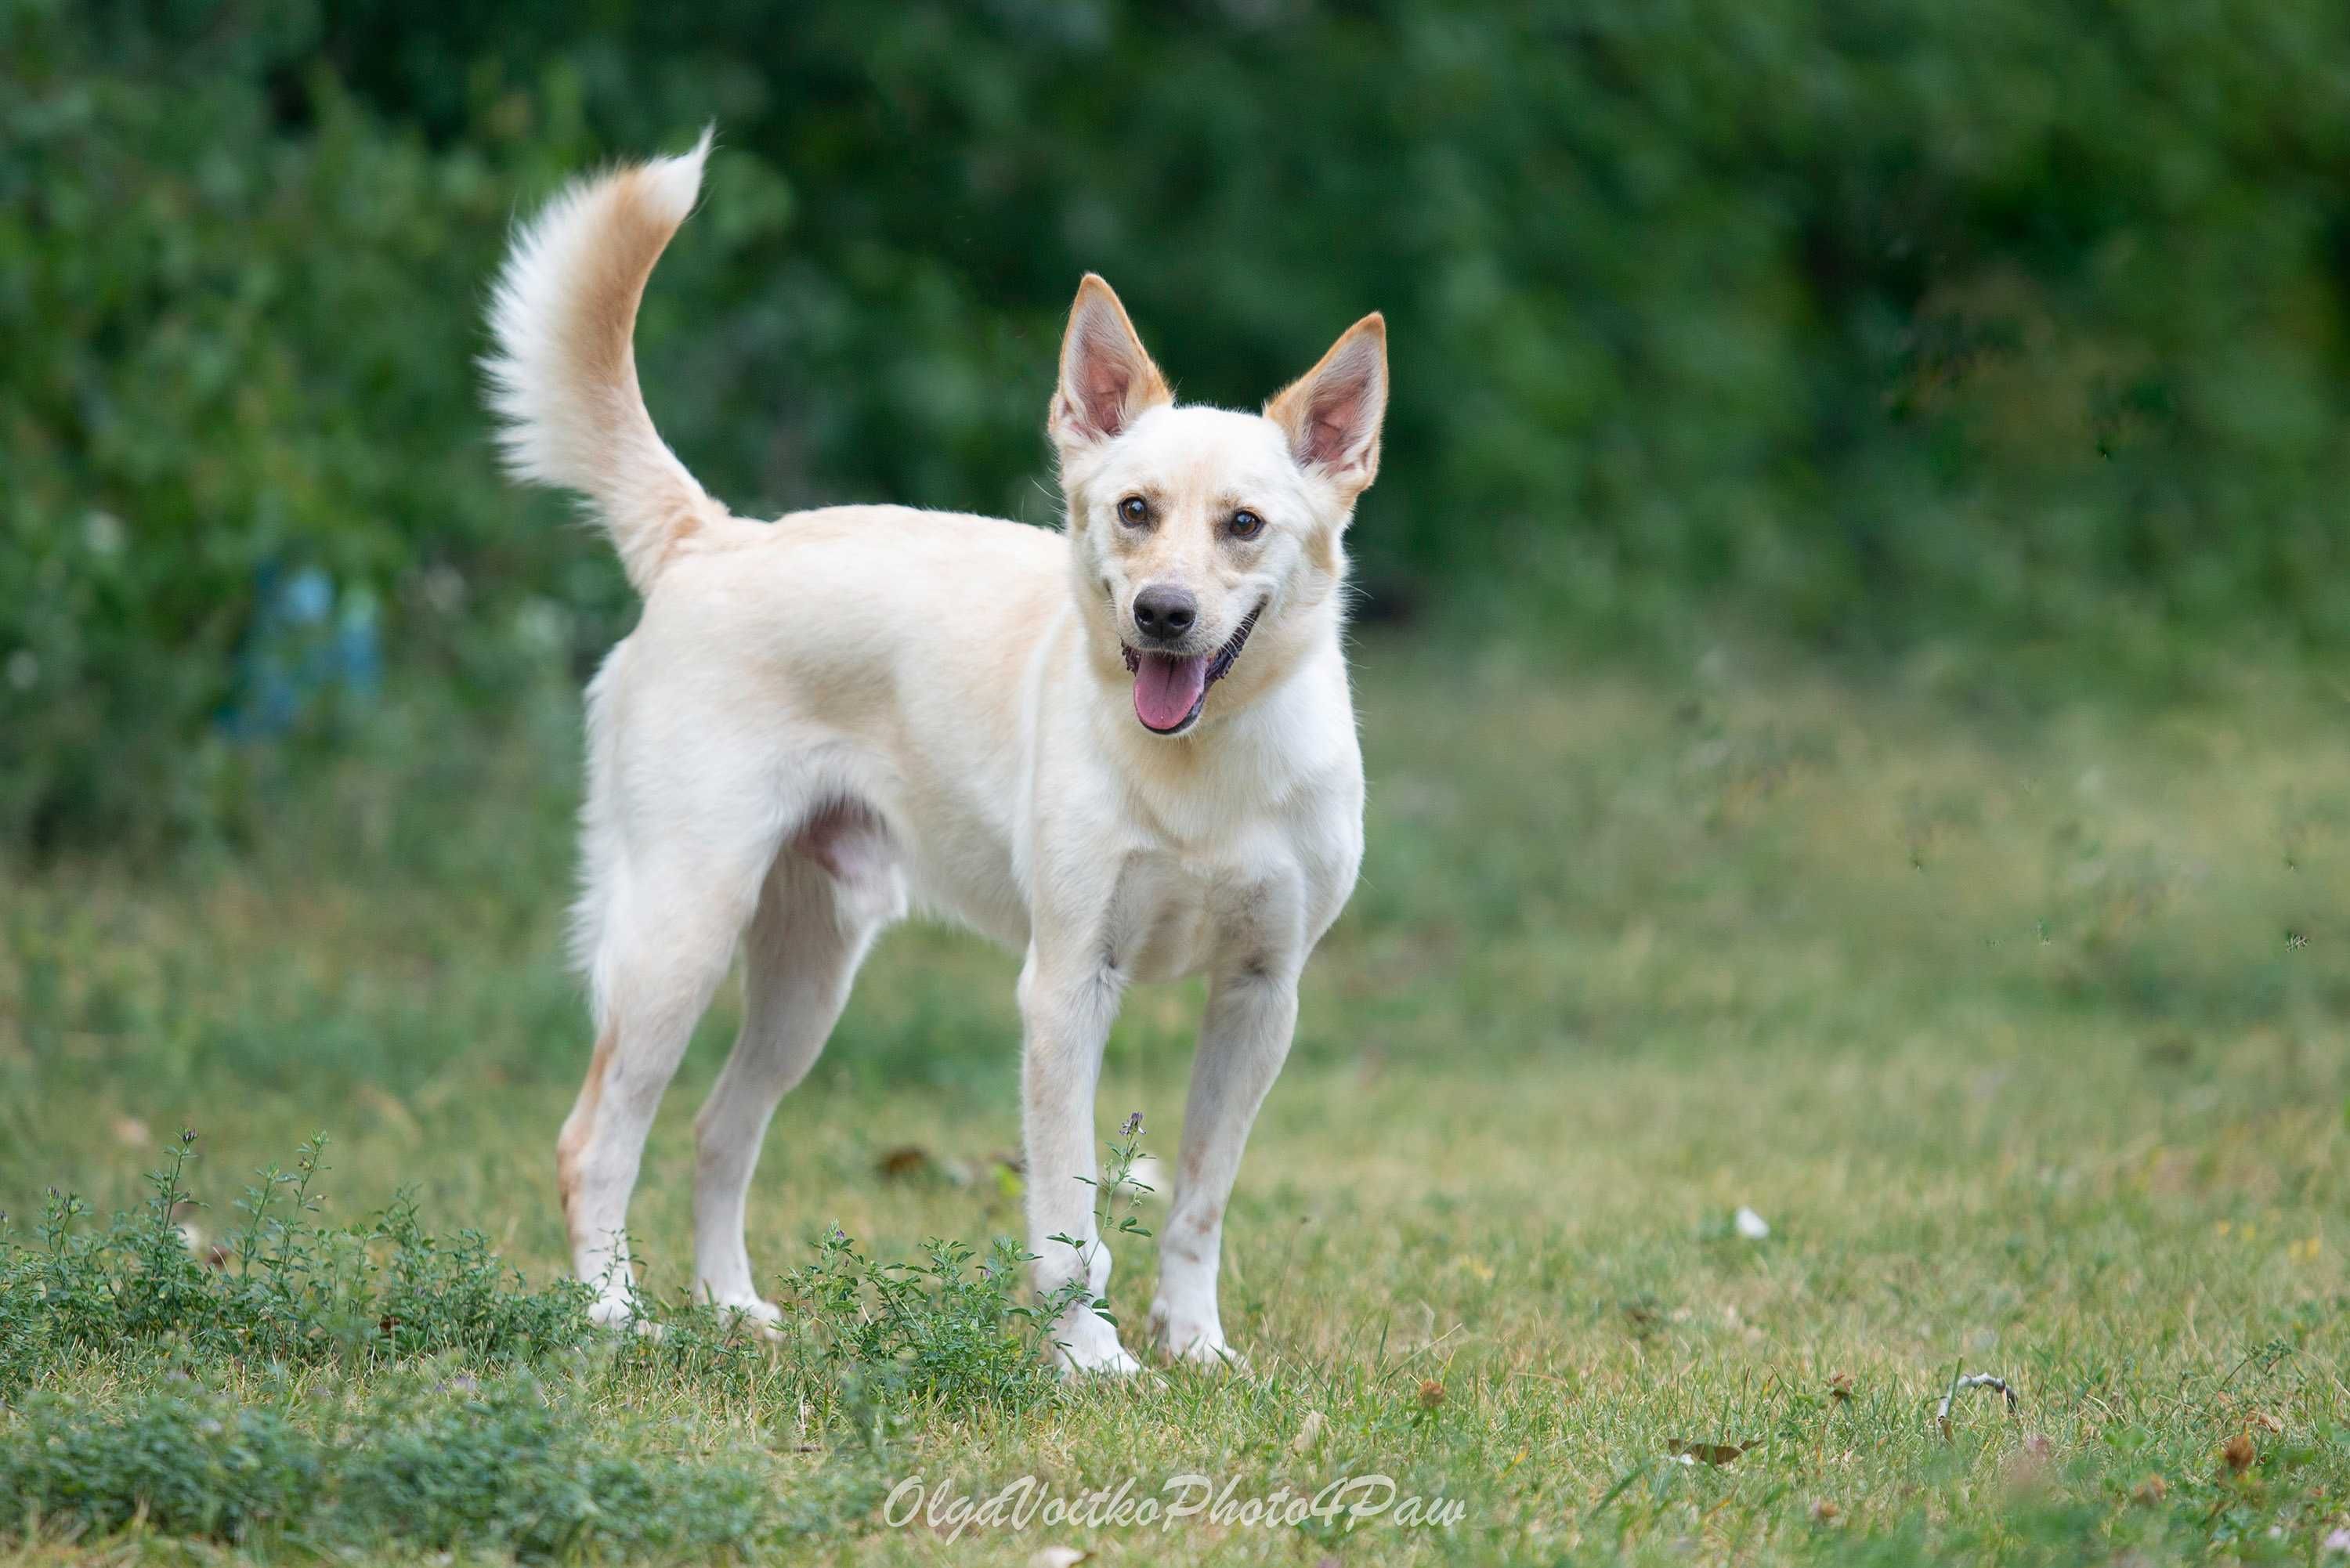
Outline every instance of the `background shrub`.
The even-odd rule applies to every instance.
[[[1694,0],[1465,8],[1410,0],[860,5],[455,6],[0,1],[0,838],[45,846],[155,826],[249,827],[255,768],[346,733],[384,659],[396,686],[485,707],[608,643],[629,613],[617,569],[552,500],[519,498],[493,474],[473,381],[479,302],[511,214],[573,171],[722,127],[712,202],[665,269],[643,332],[657,414],[691,465],[746,510],[876,495],[1049,520],[1038,427],[1059,316],[1081,268],[1107,272],[1192,397],[1253,403],[1371,306],[1389,312],[1398,379],[1386,470],[1355,543],[1385,607],[1636,649],[1724,616],[1822,649],[1873,652],[1955,637],[1993,647],[2055,640],[2128,663],[2253,637],[2324,651],[2350,643],[2341,475],[2350,468],[2350,12],[2323,0],[2216,0],[2206,6]]]

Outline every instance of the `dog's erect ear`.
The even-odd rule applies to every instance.
[[[1388,382],[1384,316],[1374,312],[1343,334],[1313,369],[1267,402],[1264,414],[1284,429],[1297,463],[1326,475],[1350,501],[1377,477]]]
[[[1148,410],[1173,400],[1169,385],[1142,346],[1116,295],[1100,276],[1089,273],[1083,279],[1070,314],[1062,347],[1058,386],[1051,405],[1048,426],[1055,441],[1066,450],[1115,437]]]

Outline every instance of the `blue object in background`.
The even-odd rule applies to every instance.
[[[258,608],[241,653],[236,694],[221,717],[222,727],[237,739],[258,740],[286,734],[314,701],[335,695],[372,698],[379,689],[382,668],[378,606],[373,593],[360,586],[339,590],[330,574],[312,565],[284,574],[275,565],[262,569],[256,585]]]

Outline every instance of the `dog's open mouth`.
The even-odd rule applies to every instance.
[[[1264,607],[1262,602],[1246,616],[1226,643],[1213,653],[1180,656],[1123,649],[1125,663],[1134,677],[1134,705],[1139,721],[1156,734],[1178,733],[1195,721],[1204,706],[1208,688],[1230,672]]]

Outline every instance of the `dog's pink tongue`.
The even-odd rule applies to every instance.
[[[1206,683],[1208,662],[1206,656],[1177,657],[1154,653],[1141,654],[1134,680],[1135,710],[1142,723],[1155,730],[1170,730],[1181,723],[1198,701]]]

